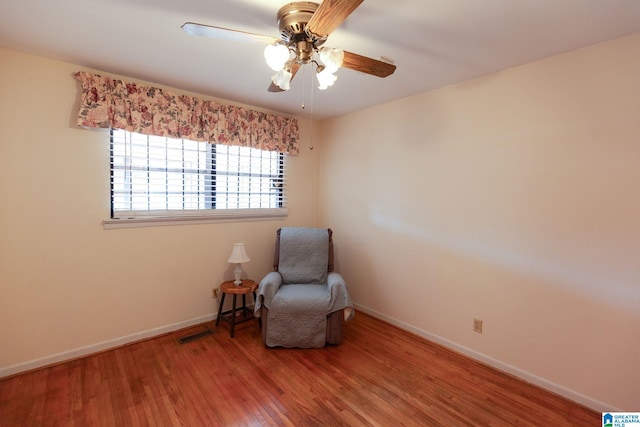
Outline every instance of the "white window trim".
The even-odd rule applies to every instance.
[[[105,230],[128,228],[135,228],[165,226],[206,224],[213,223],[256,221],[285,219],[288,215],[288,208],[275,208],[267,209],[261,208],[259,209],[231,209],[227,210],[223,209],[212,210],[194,215],[162,216],[143,216],[109,219],[103,220],[103,226]]]

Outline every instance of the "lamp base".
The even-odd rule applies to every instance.
[[[241,276],[243,271],[243,270],[240,263],[237,263],[235,268],[234,271],[234,276],[235,280],[234,281],[234,285],[239,286],[242,284]]]

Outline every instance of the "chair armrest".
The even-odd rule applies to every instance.
[[[263,304],[268,308],[272,300],[282,283],[282,277],[279,273],[274,271],[267,274],[260,282],[257,292],[257,296],[254,307],[254,313],[255,317],[261,317],[261,308]]]
[[[344,280],[340,274],[336,272],[329,272],[327,276],[327,283],[330,290],[334,287],[346,287],[346,284]]]
[[[353,308],[345,281],[339,273],[333,272],[329,272],[327,278],[327,284],[330,297],[330,307],[329,311],[330,313],[335,311],[345,309],[344,317],[346,322],[353,317]]]

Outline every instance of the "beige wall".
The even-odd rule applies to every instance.
[[[334,228],[340,269],[349,284],[354,301],[362,309],[596,408],[634,410],[640,408],[640,194],[640,35],[636,34],[323,122],[320,131],[320,194],[321,222]],[[472,333],[473,317],[484,320],[484,334]]]
[[[289,185],[289,218],[281,220],[109,230],[103,230],[102,220],[109,217],[109,185],[108,132],[79,129],[73,124],[80,88],[71,74],[80,67],[18,52],[0,50],[0,372],[6,374],[179,326],[212,318],[216,307],[211,288],[234,275],[226,261],[234,242],[245,242],[251,261],[243,267],[249,276],[258,280],[270,269],[275,229],[285,225],[315,225],[317,220],[317,152],[308,150],[303,142],[300,156],[287,158]],[[308,120],[301,120],[301,136],[305,142],[309,134]]]
[[[635,410],[640,406],[640,374],[636,360],[640,350],[640,271],[636,266],[640,251],[640,202],[636,185],[640,179],[640,35],[635,35],[487,76],[322,123],[311,152],[304,143],[299,157],[289,157],[290,214],[287,220],[111,230],[105,231],[100,223],[109,213],[107,133],[77,129],[73,123],[79,87],[71,75],[78,66],[0,49],[0,338],[0,374],[6,374],[211,317],[216,309],[210,289],[232,273],[225,261],[233,242],[244,241],[253,260],[244,268],[255,279],[269,270],[274,229],[284,225],[329,225],[335,230],[337,263],[359,308],[597,408]],[[473,317],[484,319],[483,335],[470,331]],[[307,121],[302,121],[303,141],[310,135]]]

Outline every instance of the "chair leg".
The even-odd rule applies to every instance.
[[[247,316],[246,301],[246,295],[244,294],[242,294],[243,313],[244,318],[245,317]]]
[[[257,301],[256,292],[253,292],[254,308],[255,311],[255,304],[257,304]],[[258,320],[259,328],[262,328],[262,316],[257,318],[259,319]]]
[[[231,313],[231,322],[230,335],[232,339],[234,336],[234,330],[236,317],[235,313],[236,309],[236,294],[233,294],[233,305]]]

